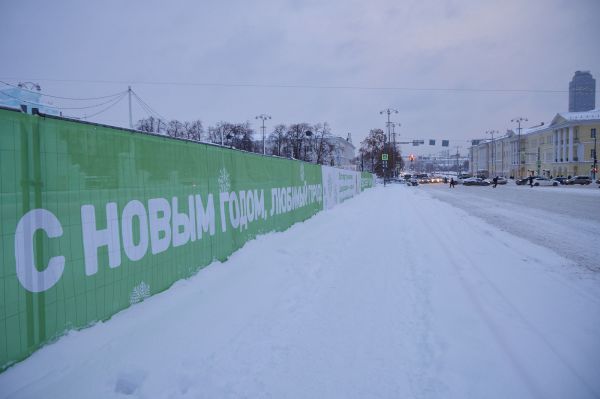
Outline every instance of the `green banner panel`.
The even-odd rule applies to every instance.
[[[375,178],[374,174],[367,172],[362,171],[364,172],[361,172],[361,192],[365,190],[366,189],[371,188],[375,186]]]
[[[256,235],[271,231],[280,231],[323,210],[322,169],[317,165],[114,128],[22,113],[0,109],[0,279],[0,371],[69,330],[87,326],[167,288],[179,279],[188,277],[215,260],[224,260]],[[361,189],[368,178],[363,173]]]

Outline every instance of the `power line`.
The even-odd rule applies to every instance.
[[[158,118],[166,121],[167,119],[163,117],[151,107],[144,101],[141,98],[136,92],[132,90],[132,92],[134,96],[138,101],[143,108],[150,114],[155,114],[153,115],[158,117]]]
[[[178,86],[226,87],[257,88],[276,88],[332,90],[357,90],[380,91],[396,91],[443,92],[488,93],[528,93],[553,94],[568,93],[568,90],[536,89],[508,89],[486,88],[451,88],[437,87],[425,88],[421,87],[385,86],[334,85],[271,84],[251,83],[230,83],[208,82],[163,81],[121,81],[117,80],[51,79],[36,78],[37,81],[69,82],[76,83],[115,84],[157,85]],[[1,78],[8,79],[6,76]]]
[[[122,92],[120,97],[117,98],[112,100],[113,102],[105,108],[91,115],[86,115],[82,117],[82,119],[86,119],[94,117],[106,111],[114,106],[122,100],[125,96],[127,92]]]
[[[44,104],[26,100],[16,96],[11,95],[3,91],[0,91],[0,94],[7,96],[22,102],[43,107],[53,108],[61,110],[79,110],[99,107],[109,103],[114,100],[114,97],[104,102],[92,105],[80,107],[61,107],[49,104]],[[123,94],[127,92],[125,91],[117,94]]]
[[[84,98],[65,97],[47,94],[37,91],[26,89],[17,85],[14,85],[0,80],[0,83],[28,92],[51,98],[68,100],[79,101],[85,101],[102,99],[115,97],[121,94],[122,92],[104,96]]]

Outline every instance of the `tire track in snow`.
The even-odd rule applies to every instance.
[[[583,219],[577,216],[557,213],[551,213],[544,209],[530,207],[526,204],[515,204],[514,199],[509,198],[510,205],[519,205],[506,210],[506,204],[502,202],[503,197],[491,198],[481,195],[471,189],[481,189],[481,187],[464,187],[467,191],[460,192],[460,196],[456,197],[435,187],[428,187],[426,192],[436,198],[483,220],[501,229],[538,245],[543,246],[555,252],[592,272],[599,272],[597,244],[600,237],[597,221],[592,218]]]
[[[452,251],[454,257],[461,259],[460,264],[466,264],[481,277],[501,300],[527,329],[530,333],[538,338],[555,357],[562,366],[587,390],[591,397],[600,398],[599,394],[566,358],[536,326],[528,319],[491,278],[478,266],[479,262],[467,251],[459,252],[453,247],[446,244],[445,240],[440,231],[442,227],[447,230],[447,226],[439,226],[433,229],[424,216],[423,219],[446,251]],[[524,371],[528,385],[536,397],[547,397],[541,394],[541,387],[533,381],[526,368],[518,358],[506,339],[499,333],[501,326],[496,322],[491,314],[487,312],[465,276],[454,262],[450,262],[456,271],[461,282],[479,310],[490,328],[513,363],[522,374]],[[464,218],[464,222],[471,226],[473,230],[478,230],[481,226],[475,226],[469,217]],[[561,279],[559,282],[565,287],[573,288]],[[454,237],[450,232],[444,237]],[[520,255],[527,256],[518,250],[516,250]],[[422,210],[418,209],[419,214],[422,214]]]
[[[478,315],[488,328],[498,346],[505,355],[513,369],[515,375],[524,385],[532,396],[539,399],[545,399],[546,397],[539,385],[532,377],[525,366],[516,355],[513,349],[509,344],[507,339],[500,333],[500,326],[487,311],[481,302],[478,296],[467,280],[458,264],[469,264],[473,269],[475,265],[471,264],[471,260],[465,258],[462,254],[447,243],[449,237],[453,237],[452,231],[442,237],[440,230],[444,224],[433,226],[428,220],[427,214],[425,216],[421,207],[415,207],[416,212],[435,240],[431,240],[441,247],[448,256],[449,263],[455,272],[458,280],[471,301]]]
[[[484,197],[478,197],[473,194],[461,195],[461,200],[467,198],[468,202],[458,202],[448,193],[432,188],[425,192],[439,201],[459,209],[478,219],[499,229],[546,248],[567,260],[565,267],[580,266],[574,269],[568,274],[581,278],[594,280],[598,279],[597,270],[598,254],[588,253],[587,248],[593,248],[600,238],[600,227],[593,221],[577,220],[585,231],[584,237],[597,237],[589,239],[583,244],[577,242],[576,248],[564,243],[564,240],[577,241],[570,239],[576,234],[559,234],[557,225],[563,226],[571,220],[565,216],[557,215],[549,215],[538,209],[534,209],[534,214],[518,211],[518,217],[513,213],[507,212],[503,209],[498,209],[498,200]],[[588,301],[600,306],[600,296],[591,291],[585,291],[571,281],[564,275],[557,274],[555,269],[549,269],[545,276],[566,287],[574,293]],[[510,248],[526,258],[528,254],[518,249]],[[537,230],[532,230],[532,226],[537,226]],[[537,233],[538,229],[544,233]],[[539,224],[543,223],[543,229]],[[519,224],[523,226],[515,228]]]
[[[439,367],[435,367],[439,362],[439,351],[435,344],[437,337],[434,336],[432,327],[431,284],[430,269],[419,268],[415,265],[422,265],[424,256],[418,252],[409,251],[404,254],[402,265],[406,266],[411,278],[412,285],[415,289],[411,305],[414,313],[418,318],[417,344],[418,352],[418,364],[410,378],[412,394],[416,398],[443,397],[448,395],[448,388],[438,377]],[[422,243],[417,239],[424,235],[417,233],[409,232],[402,236],[407,248],[418,248]],[[397,221],[399,225],[416,212],[415,203],[409,203],[410,207],[402,206],[401,211],[401,218]],[[422,225],[414,225],[420,230],[424,230]],[[391,208],[396,204],[392,202],[386,205]]]

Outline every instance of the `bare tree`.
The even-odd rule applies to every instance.
[[[380,176],[384,175],[383,163],[381,159],[381,153],[394,153],[388,157],[389,161],[387,170],[392,171],[397,167],[402,168],[403,161],[400,153],[397,148],[393,148],[392,144],[386,142],[386,136],[382,129],[372,129],[367,137],[361,143],[360,153],[363,157],[363,162],[368,159],[370,162],[370,170]]]
[[[138,120],[135,127],[136,130],[144,132],[152,133],[156,132],[158,120],[151,116],[150,117]]]
[[[248,151],[255,151],[255,146],[253,140],[254,131],[250,126],[250,122],[238,123],[233,123],[221,121],[214,126],[208,127],[208,141],[219,144],[223,143],[223,145]]]
[[[183,127],[185,138],[197,141],[201,141],[204,131],[202,122],[200,120],[196,120],[192,122],[184,122]]]
[[[166,132],[168,136],[176,138],[185,138],[185,134],[184,125],[183,123],[177,120],[171,120],[167,125]]]
[[[323,124],[318,124],[314,125],[313,129],[312,146],[314,157],[313,159],[316,164],[326,164],[330,163],[330,160],[335,152],[335,146],[332,140],[331,130],[327,122]]]
[[[235,139],[235,147],[242,150],[248,151],[252,152],[254,149],[253,140],[254,132],[249,122],[248,121],[244,123],[233,124],[233,131]]]
[[[274,155],[281,156],[286,142],[286,137],[287,127],[283,124],[279,124],[274,127],[273,132],[269,135],[268,142],[271,144],[270,153]]]
[[[286,145],[289,149],[289,152],[292,157],[298,159],[303,159],[302,154],[303,156],[302,149],[305,144],[307,139],[306,132],[310,130],[310,125],[306,123],[297,123],[289,126],[286,133]]]
[[[208,141],[213,143],[220,144],[227,144],[227,137],[231,131],[231,124],[227,122],[222,121],[213,126],[208,127]]]
[[[372,129],[367,137],[361,142],[361,146],[360,150],[363,155],[363,158],[369,160],[371,172],[376,172],[377,168],[378,159],[383,151],[385,142],[385,134],[382,129]]]

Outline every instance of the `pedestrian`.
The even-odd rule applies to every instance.
[[[530,187],[533,187],[533,176],[531,175],[528,180],[529,180],[529,183]]]
[[[493,188],[496,188],[498,183],[498,176],[495,176],[493,179]]]
[[[455,183],[453,178],[451,178],[450,181],[449,188],[453,188]]]

